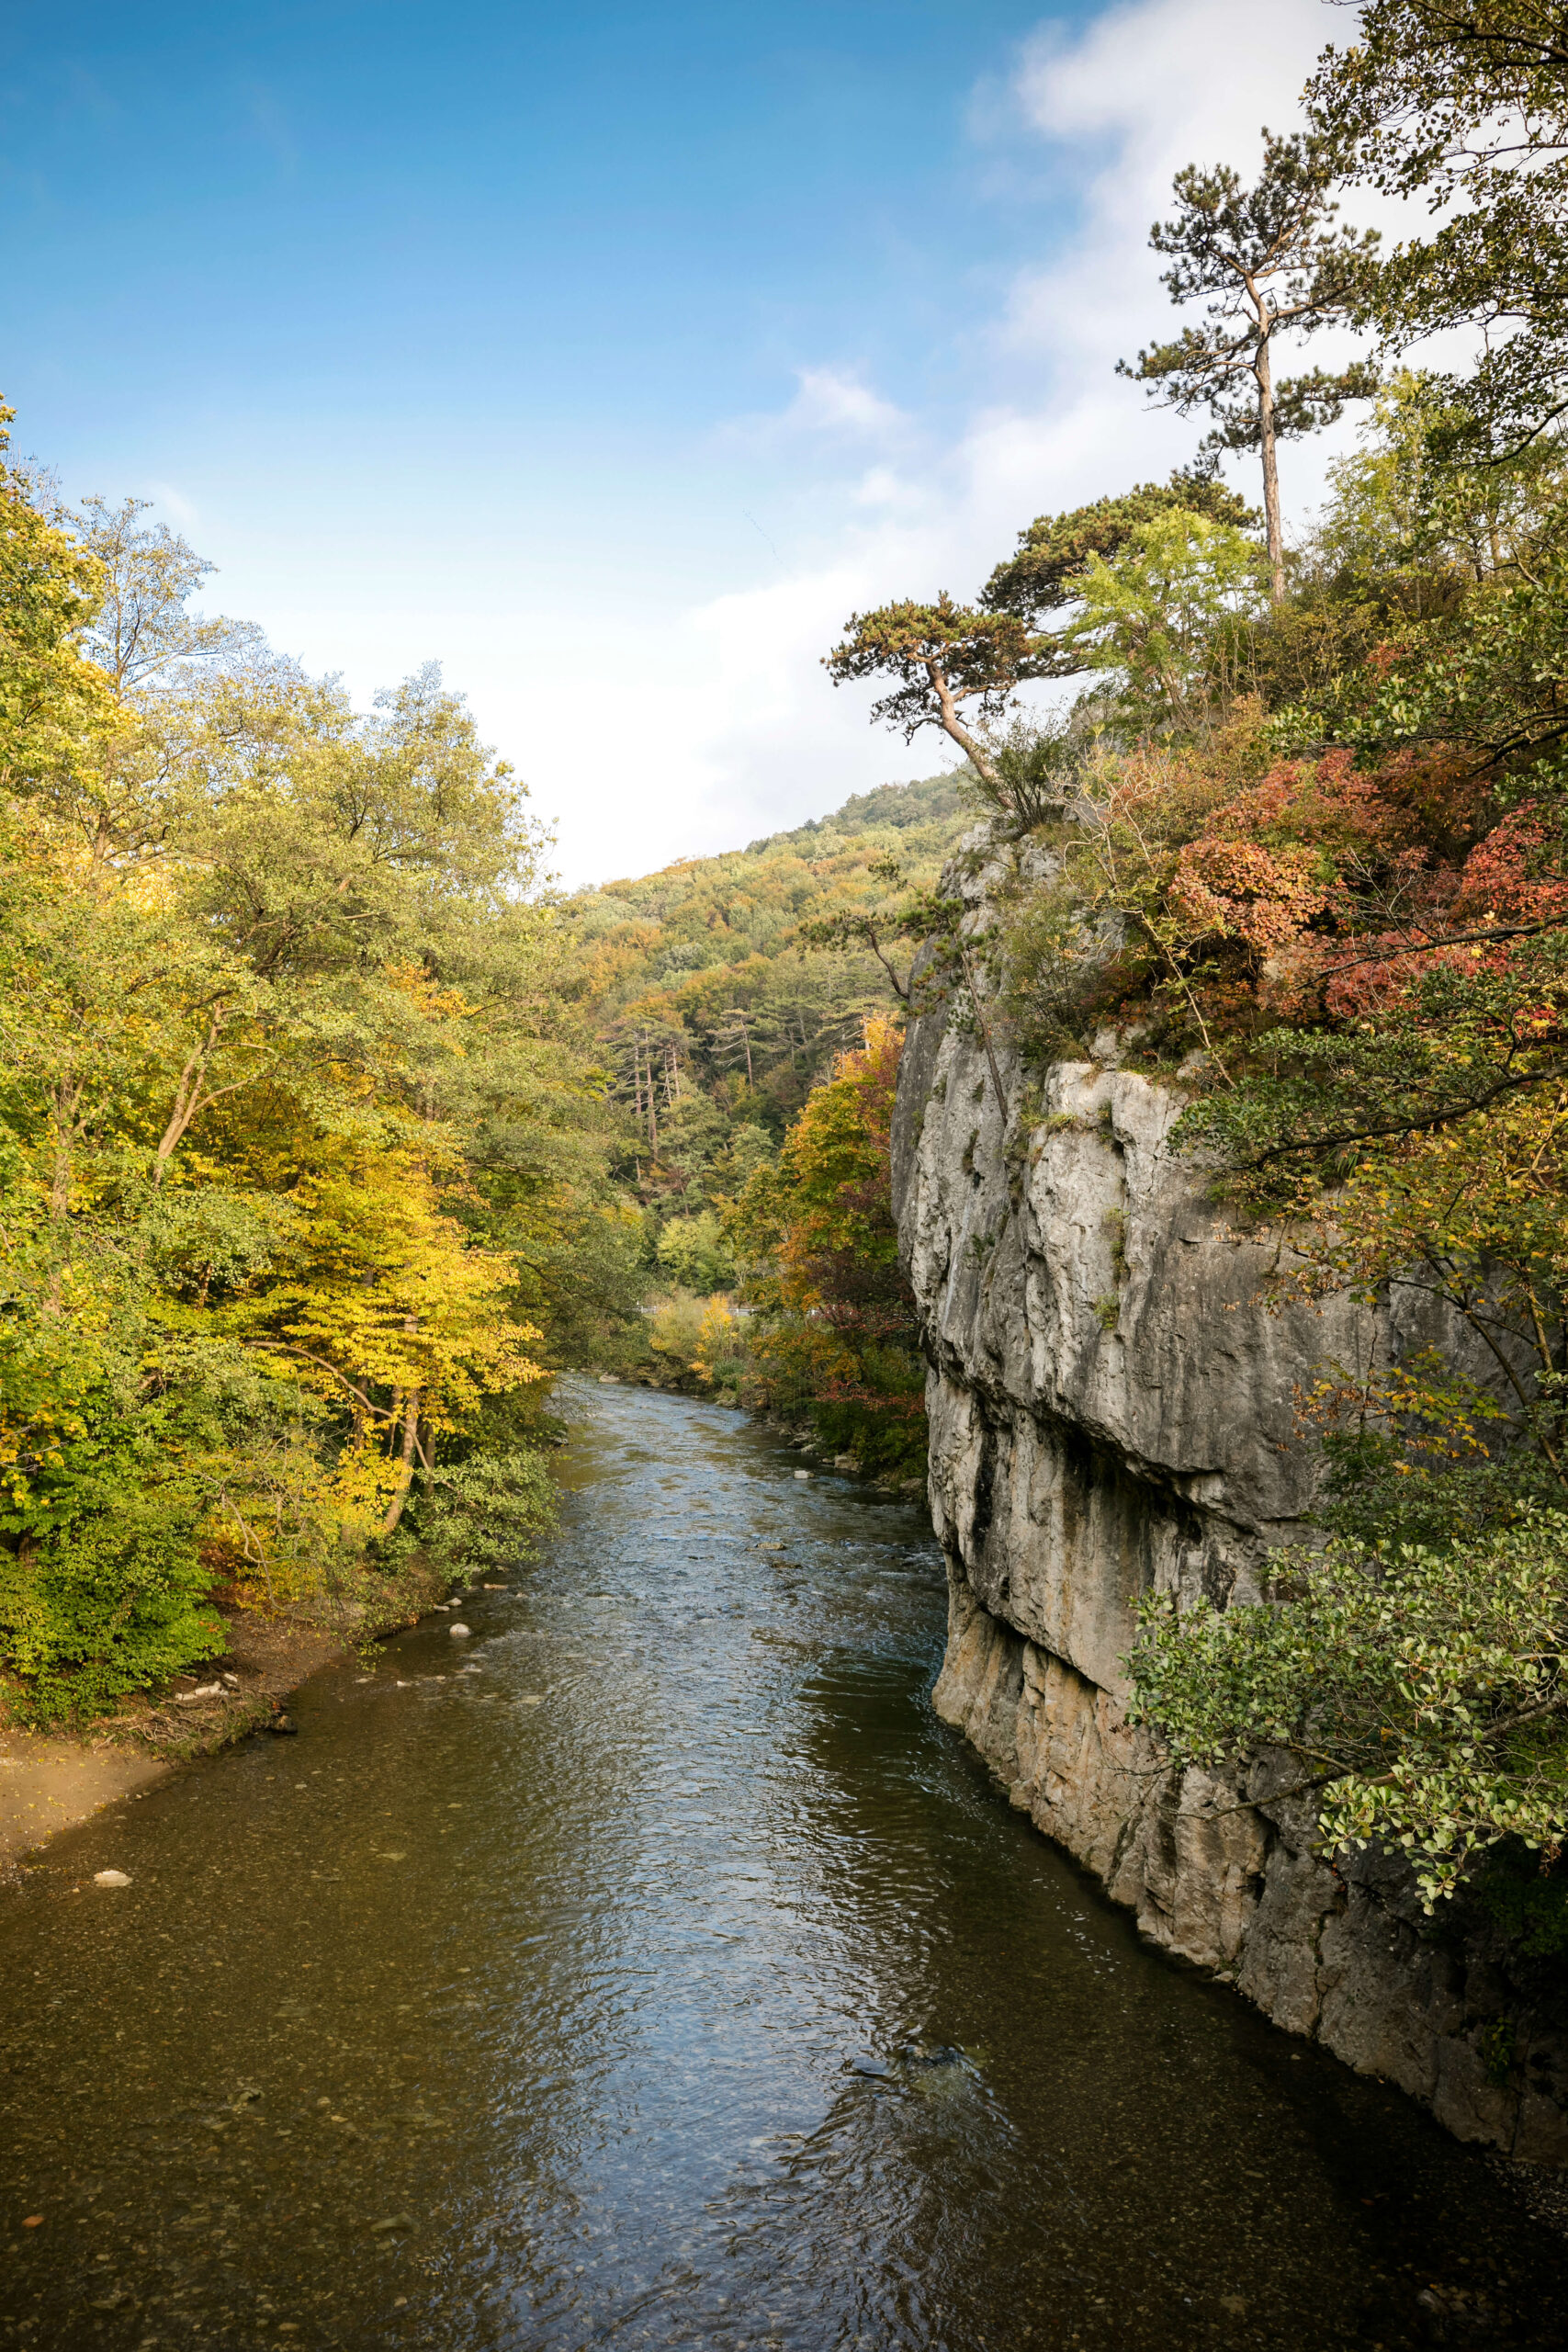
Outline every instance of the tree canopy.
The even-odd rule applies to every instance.
[[[544,1506],[530,1398],[590,1302],[596,1236],[616,1218],[604,1169],[605,1080],[551,995],[556,913],[537,886],[542,837],[517,779],[484,746],[464,705],[429,668],[356,712],[336,683],[311,680],[250,628],[192,611],[210,567],[132,501],[62,513],[14,470],[0,477],[6,553],[0,604],[0,1660],[36,1714],[98,1705],[222,1645],[213,1591],[343,1612],[445,1527],[510,1516],[519,1541]]]
[[[1256,448],[1260,457],[1271,592],[1277,603],[1284,594],[1284,540],[1276,451],[1278,439],[1305,435],[1337,419],[1346,402],[1375,392],[1377,373],[1368,361],[1274,381],[1272,347],[1280,335],[1308,336],[1351,315],[1362,295],[1378,235],[1337,225],[1331,152],[1319,136],[1279,137],[1264,130],[1262,169],[1251,187],[1230,167],[1186,166],[1175,175],[1175,214],[1151,230],[1150,243],[1171,263],[1162,280],[1176,305],[1204,301],[1203,323],[1187,325],[1177,340],[1149,346],[1118,371],[1149,385],[1154,398],[1183,414],[1205,407],[1216,421],[1201,447],[1211,455]]]

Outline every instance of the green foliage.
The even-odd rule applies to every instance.
[[[1209,720],[1216,670],[1235,672],[1235,659],[1225,662],[1226,641],[1239,647],[1242,625],[1261,608],[1266,594],[1258,548],[1242,531],[1174,508],[1134,527],[1114,563],[1091,556],[1082,574],[1077,614],[1060,634],[1081,669],[1106,672],[1111,683],[1116,718],[1134,737],[1192,732]]]
[[[1335,1542],[1319,1554],[1280,1554],[1271,1565],[1283,1606],[1235,1603],[1220,1612],[1202,1601],[1179,1614],[1165,1597],[1145,1604],[1134,1658],[1134,1721],[1158,1726],[1176,1762],[1213,1768],[1239,1752],[1281,1749],[1296,1763],[1297,1786],[1320,1797],[1319,1833],[1325,1850],[1379,1842],[1407,1855],[1427,1907],[1453,1892],[1473,1859],[1506,1837],[1553,1859],[1568,1829],[1568,1754],[1560,1735],[1568,1695],[1562,1662],[1568,1625],[1568,1516],[1529,1511],[1515,1525],[1447,1550],[1386,1546],[1371,1554]]]
[[[538,1537],[555,1525],[558,1515],[555,1484],[543,1453],[536,1448],[478,1452],[466,1460],[437,1467],[410,1517],[404,1549],[417,1547],[443,1577],[510,1575],[536,1557]]]
[[[697,1364],[705,1313],[704,1302],[686,1291],[678,1291],[652,1301],[649,1311],[649,1347],[658,1367],[679,1386],[696,1385]]]
[[[721,1207],[773,1151],[814,1085],[896,991],[886,966],[863,941],[857,914],[886,908],[886,864],[896,857],[919,887],[932,885],[965,820],[957,778],[949,775],[855,796],[829,816],[726,854],[579,894],[563,910],[571,952],[558,977],[615,1070],[615,1099],[622,1108],[620,1167],[651,1215],[650,1257],[665,1217]],[[826,955],[813,943],[834,910],[846,920]]]
[[[660,1271],[676,1284],[704,1296],[732,1285],[736,1278],[735,1264],[715,1210],[705,1209],[694,1216],[673,1216],[666,1222],[658,1238],[656,1256]]]
[[[1283,596],[1283,539],[1275,455],[1277,439],[1309,433],[1336,420],[1347,401],[1372,395],[1377,372],[1365,361],[1274,382],[1273,345],[1281,334],[1310,335],[1349,314],[1367,282],[1378,235],[1335,226],[1333,157],[1320,136],[1280,138],[1264,130],[1262,171],[1249,189],[1232,168],[1187,166],[1175,176],[1176,214],[1152,229],[1150,243],[1171,263],[1162,280],[1177,305],[1204,300],[1204,323],[1187,325],[1179,339],[1141,351],[1135,367],[1120,362],[1119,372],[1151,385],[1154,398],[1183,413],[1205,407],[1216,421],[1202,447],[1210,453],[1257,447],[1262,459],[1265,515],[1274,598]]]
[[[902,1038],[894,1023],[868,1021],[863,1046],[840,1057],[830,1080],[815,1090],[786,1137],[776,1164],[758,1170],[730,1213],[729,1228],[755,1317],[750,1343],[750,1394],[777,1411],[810,1413],[825,1442],[853,1453],[868,1467],[913,1473],[924,1460],[924,1367],[916,1349],[912,1299],[898,1262],[890,1182],[891,1121]]]
[[[14,1548],[0,1546],[0,1646],[12,1668],[26,1679],[20,1719],[38,1724],[101,1712],[125,1694],[220,1653],[227,1647],[226,1628],[207,1600],[212,1575],[200,1557],[192,1498],[131,1487],[104,1498],[114,1509],[57,1527],[38,1541],[27,1539]]]
[[[1359,308],[1394,351],[1447,330],[1480,328],[1485,334],[1477,363],[1465,378],[1450,379],[1461,413],[1445,433],[1450,449],[1496,455],[1517,447],[1563,414],[1568,358],[1568,52],[1560,10],[1546,0],[1368,0],[1348,46],[1326,51],[1307,93],[1325,154],[1342,178],[1416,201],[1436,222],[1427,234],[1404,238],[1361,288]]]
[[[972,788],[976,798],[991,811],[1016,838],[1062,819],[1077,786],[1086,751],[1082,731],[1064,714],[1043,717],[1015,717],[1006,728],[990,732],[987,737],[987,774],[976,776]]]
[[[132,501],[47,517],[22,480],[7,473],[0,613],[0,1662],[17,1704],[43,1712],[98,1707],[210,1649],[221,1633],[202,1598],[219,1581],[265,1605],[332,1606],[361,1560],[397,1534],[420,1474],[432,1530],[479,1507],[474,1437],[488,1401],[539,1382],[550,1337],[617,1311],[615,1281],[640,1248],[607,1182],[605,1081],[549,996],[558,920],[536,888],[540,839],[519,786],[432,669],[355,713],[339,688],[274,655],[257,629],[189,609],[209,567]],[[510,1462],[495,1474],[513,1533],[545,1490]]]
[[[980,722],[1000,717],[1021,683],[1053,674],[1049,648],[1017,614],[1006,609],[960,606],[945,592],[933,603],[902,602],[849,617],[844,640],[823,659],[835,685],[869,679],[890,682],[890,690],[873,706],[872,719],[900,729],[908,741],[928,725],[947,732],[982,779],[993,774],[983,741],[962,721],[961,708],[971,703]]]
[[[1045,616],[1057,614],[1077,603],[1085,572],[1091,558],[1110,563],[1122,554],[1136,527],[1177,509],[1252,535],[1262,520],[1238,494],[1201,469],[1175,471],[1167,484],[1145,483],[1123,494],[1107,496],[1061,515],[1041,515],[1020,533],[1017,553],[995,568],[978,599],[982,608],[1013,612],[1040,625]],[[1051,675],[1073,675],[1069,655],[1062,654]]]

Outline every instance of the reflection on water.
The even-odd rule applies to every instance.
[[[1016,2346],[1279,2348],[1564,2341],[1562,2247],[1517,2207],[1482,2157],[1454,2147],[1404,2101],[1273,2032],[1235,1997],[1160,1960],[1006,1804],[928,1705],[944,1615],[939,1557],[914,1515],[843,1478],[794,1479],[795,1457],[722,1409],[637,1391],[572,1386],[567,1525],[541,1566],[463,1606],[475,1640],[454,1643],[441,1616],[389,1645],[367,1680],[352,1664],[320,1676],[299,1698],[300,1736],[215,1758],[58,1845],[0,1905],[0,2346],[491,2347],[898,2347],[898,2352],[1010,2352]],[[133,1880],[117,1894],[90,1883],[109,1864]]]

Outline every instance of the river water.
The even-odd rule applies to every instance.
[[[327,1670],[299,1696],[297,1740],[265,1738],[197,1766],[59,1842],[0,1899],[0,2345],[44,2347],[328,2346],[581,2352],[591,2346],[1012,2352],[1012,2347],[1317,2347],[1565,2341],[1562,2249],[1475,2154],[1456,2147],[1408,2103],[1269,2028],[1236,1996],[1162,1959],[1014,1812],[928,1702],[944,1624],[940,1558],[921,1518],[848,1477],[794,1476],[800,1457],[728,1411],[643,1391],[570,1383],[564,1527],[539,1565],[462,1603],[468,1644],[437,1613],[361,1666]]]

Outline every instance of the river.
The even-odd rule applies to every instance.
[[[191,2346],[586,2352],[587,2347],[1002,2352],[1023,2346],[1263,2348],[1565,2341],[1562,2242],[1529,2215],[1483,2156],[1453,2145],[1408,2102],[1269,2028],[1237,1996],[1159,1957],[1010,1805],[929,1705],[944,1620],[941,1558],[920,1517],[851,1477],[795,1476],[800,1457],[732,1412],[688,1400],[571,1382],[564,1524],[538,1565],[462,1603],[468,1643],[437,1613],[361,1665],[330,1668],[299,1694],[297,1739],[255,1738],[57,1841],[0,1901],[0,2346],[179,2352]]]

